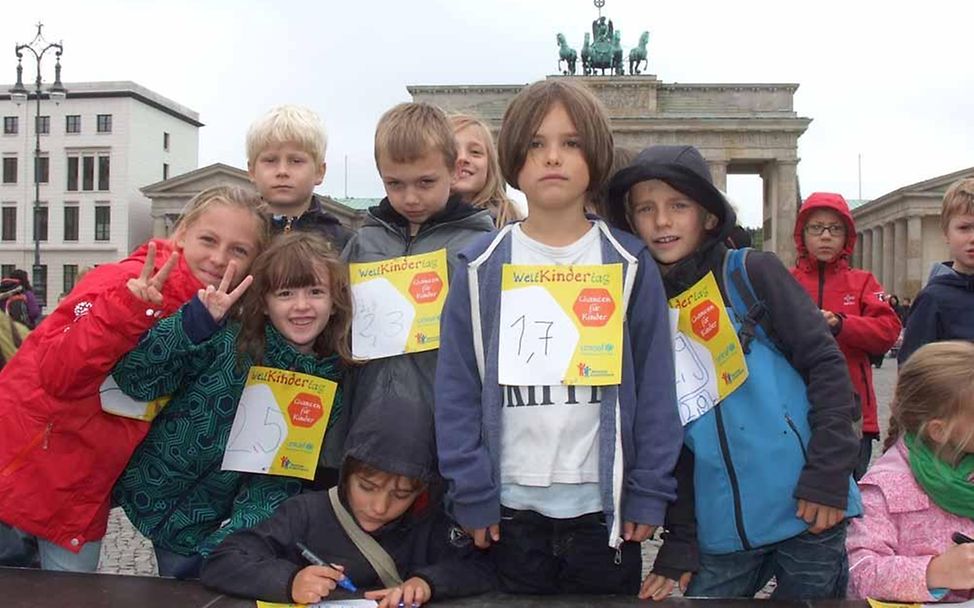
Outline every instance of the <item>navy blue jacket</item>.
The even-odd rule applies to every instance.
[[[898,354],[898,361],[901,365],[915,350],[928,343],[953,339],[974,340],[974,279],[974,275],[960,274],[952,269],[952,261],[939,266],[932,275],[927,285],[918,295],[911,308],[905,329],[903,342]]]

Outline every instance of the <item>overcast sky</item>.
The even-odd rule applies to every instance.
[[[5,1],[0,31],[0,82],[14,81],[14,42],[29,42],[39,19],[49,40],[64,41],[63,76],[64,81],[132,80],[199,112],[205,127],[200,130],[200,166],[218,161],[245,168],[244,135],[251,121],[278,103],[306,104],[323,116],[329,132],[328,171],[322,192],[345,195],[344,158],[348,158],[347,194],[351,196],[381,196],[383,190],[372,161],[372,135],[377,118],[391,105],[409,99],[408,84],[523,84],[553,73],[557,59],[555,33],[563,31],[576,49],[597,13],[591,0],[461,0],[247,1],[46,1],[35,3]],[[814,120],[799,142],[801,192],[806,195],[816,190],[837,191],[852,199],[859,196],[857,157],[862,154],[862,196],[870,199],[911,183],[974,165],[974,68],[972,64],[974,2],[890,2],[821,0],[817,2],[605,0],[603,11],[623,33],[623,48],[631,49],[641,31],[650,30],[650,72],[666,83],[800,83],[794,104],[799,115]],[[729,189],[747,225],[760,225],[759,178],[730,176]],[[53,64],[45,65],[45,80],[53,80]]]

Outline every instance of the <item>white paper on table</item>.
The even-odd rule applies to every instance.
[[[352,285],[351,289],[354,308],[352,327],[352,338],[353,356],[358,359],[370,359],[401,355],[405,353],[410,333],[416,313],[414,305],[386,278],[381,277],[376,279]]]
[[[365,599],[346,599],[344,600],[323,600],[315,604],[310,605],[309,608],[375,608],[379,605],[375,600]]]
[[[283,414],[270,388],[265,384],[256,384],[245,387],[239,402],[222,463],[222,469],[246,472],[267,473],[278,450],[288,434],[288,426]]]
[[[498,382],[503,385],[526,386],[559,385],[563,383],[580,339],[580,334],[572,321],[548,290],[538,285],[524,288],[503,291],[501,297]]]

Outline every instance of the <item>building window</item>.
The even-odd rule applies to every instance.
[[[63,240],[66,242],[76,242],[79,238],[79,207],[75,204],[65,203],[64,210],[64,235]]]
[[[164,132],[163,135],[163,147],[164,151],[169,151],[170,149],[170,135],[168,132]]]
[[[4,129],[3,133],[6,135],[18,134],[18,116],[4,116]]]
[[[98,156],[98,191],[107,191],[111,188],[109,186],[110,180],[110,157],[106,156]]]
[[[76,264],[65,264],[63,267],[63,293],[67,294],[72,291],[77,281],[79,266]]]
[[[31,281],[31,284],[35,297],[40,305],[44,306],[47,302],[47,266],[45,265],[33,266],[33,277]]]
[[[67,157],[67,191],[78,191],[78,179],[79,157],[73,156]]]
[[[82,189],[85,191],[90,191],[94,190],[94,170],[95,158],[92,156],[86,156],[82,158]]]
[[[95,241],[106,241],[110,240],[110,207],[106,205],[96,205],[95,210]]]
[[[2,183],[7,184],[17,184],[17,157],[13,156],[3,157],[2,179]]]
[[[112,133],[112,114],[97,114],[96,129],[98,133]]]
[[[2,241],[16,241],[16,222],[17,208],[14,206],[6,206],[2,208]],[[3,276],[8,276],[5,272]]]
[[[0,267],[0,276],[5,277],[10,277],[13,272],[16,268],[16,264],[2,264]]]
[[[81,133],[81,115],[66,115],[65,132],[68,133]]]
[[[46,116],[35,116],[36,124],[36,129],[39,134],[49,134],[50,130],[50,115]]]
[[[170,165],[167,163],[163,163],[162,179],[165,180],[169,179]]]
[[[36,167],[35,178],[37,183],[43,183],[45,184],[49,182],[49,158],[45,156],[40,156],[35,159]]]
[[[46,242],[48,239],[48,229],[49,219],[48,208],[42,203],[39,205],[34,207],[34,216],[35,220],[34,225],[35,235],[35,239],[39,241]]]

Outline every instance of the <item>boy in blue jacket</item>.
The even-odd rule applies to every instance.
[[[667,505],[675,496],[674,468],[682,436],[676,407],[670,332],[659,274],[645,246],[629,235],[615,231],[584,211],[586,199],[605,181],[613,159],[612,138],[604,108],[588,90],[569,81],[551,80],[532,84],[516,96],[505,113],[499,137],[500,164],[506,181],[526,194],[530,216],[477,241],[463,253],[444,309],[435,390],[436,433],[441,472],[448,482],[450,503],[457,521],[473,535],[477,547],[491,547],[503,590],[515,593],[637,593],[641,564],[640,545],[663,520]],[[500,352],[509,323],[501,321],[513,308],[502,292],[502,275],[510,264],[576,276],[617,266],[622,270],[615,312],[625,316],[620,341],[606,345],[621,357],[621,381],[615,384],[578,386],[540,370],[528,356],[509,366],[513,351]],[[531,346],[542,359],[545,322],[532,322]],[[541,300],[519,307],[518,313],[538,310]],[[531,381],[513,380],[518,371],[522,368]]]

